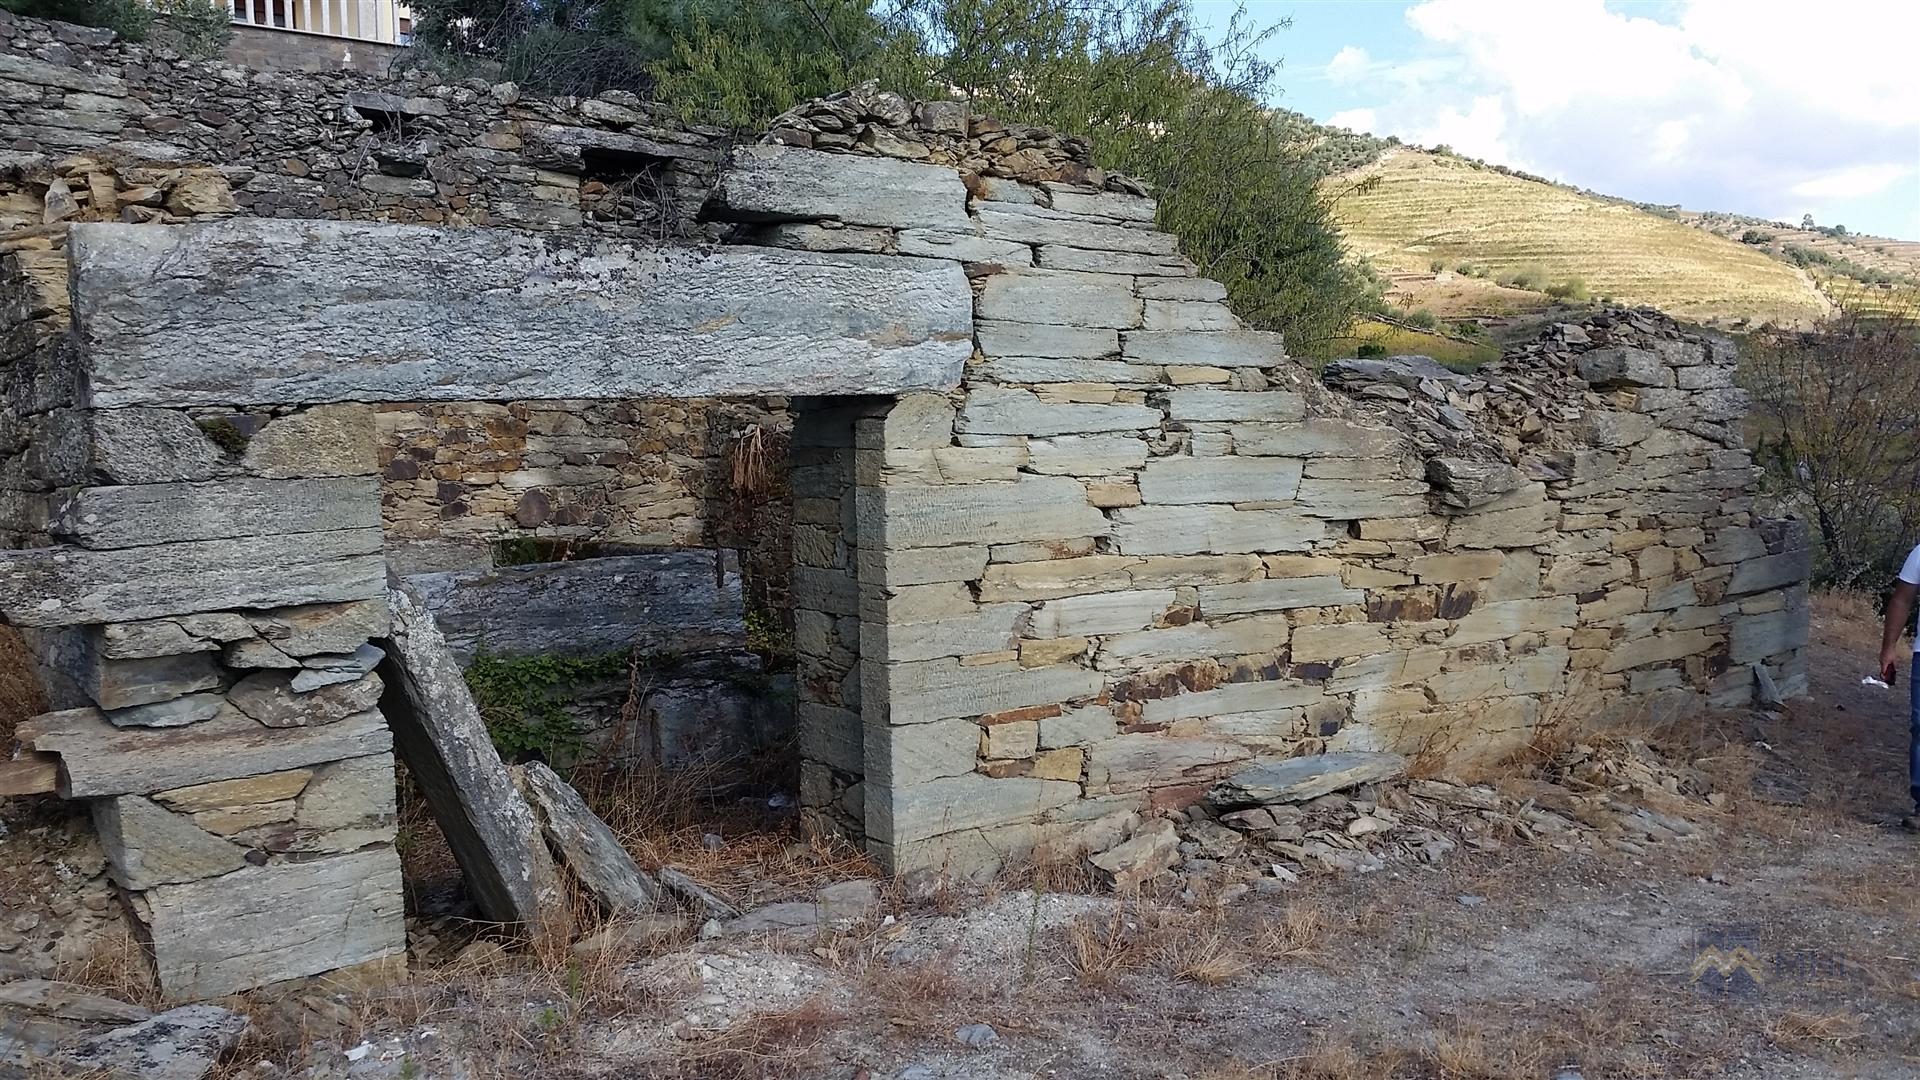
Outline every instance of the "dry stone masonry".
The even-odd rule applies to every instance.
[[[8,551],[0,554],[0,614],[33,632],[64,708],[22,726],[21,751],[57,763],[60,795],[90,801],[110,864],[172,996],[203,997],[343,967],[394,962],[404,947],[393,833],[392,738],[382,706],[453,685],[447,670],[403,672],[382,645],[431,627],[405,589],[388,594],[379,409],[424,400],[524,409],[527,400],[773,394],[791,409],[792,583],[804,808],[813,822],[857,838],[889,868],[976,872],[1015,858],[1175,843],[1171,828],[1128,828],[1144,810],[1192,804],[1227,777],[1316,771],[1283,762],[1336,751],[1452,766],[1496,760],[1548,726],[1750,699],[1761,679],[1791,694],[1804,688],[1807,544],[1799,526],[1756,518],[1731,347],[1646,313],[1612,312],[1552,328],[1535,347],[1467,377],[1410,357],[1333,364],[1323,381],[1287,357],[1279,335],[1242,327],[1218,284],[1194,275],[1138,185],[1092,167],[1085,142],[861,89],[783,116],[766,142],[717,158],[698,227],[732,243],[700,246],[613,230],[526,234],[442,216],[431,225],[330,222],[296,199],[285,222],[173,212],[67,225],[55,212],[73,160],[37,163],[43,224],[12,235],[2,270]],[[43,88],[28,138],[42,140],[91,93],[41,45],[0,73]],[[463,123],[512,95],[453,90],[383,112]],[[633,108],[611,97],[576,106],[586,116]],[[120,173],[87,201],[121,198]]]

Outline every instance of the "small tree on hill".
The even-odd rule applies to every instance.
[[[1878,584],[1920,536],[1920,327],[1909,304],[1904,315],[1850,313],[1810,333],[1767,329],[1750,338],[1742,364],[1742,381],[1753,395],[1756,457],[1774,494],[1813,523],[1817,542],[1816,582],[1845,589]]]

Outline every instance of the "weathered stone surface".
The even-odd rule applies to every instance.
[[[148,484],[204,480],[212,477],[223,455],[191,418],[177,411],[150,409],[96,410],[89,418],[92,434],[92,463],[95,474],[111,484]]]
[[[384,656],[383,650],[371,644],[363,644],[351,653],[335,654],[318,654],[304,658],[299,671],[292,672],[290,687],[295,694],[305,694],[324,687],[355,682],[372,672]]]
[[[101,708],[111,710],[165,701],[221,686],[221,671],[210,653],[196,652],[182,655],[120,660],[99,660],[90,666],[83,681],[89,695]]]
[[[1221,457],[1170,457],[1153,459],[1140,473],[1138,483],[1142,499],[1146,504],[1179,504],[1277,502],[1293,499],[1301,486],[1302,464],[1298,459]]]
[[[1104,883],[1118,893],[1137,891],[1142,885],[1177,865],[1180,860],[1180,841],[1173,822],[1155,817],[1143,822],[1127,840],[1105,851],[1090,855],[1088,861],[1101,875]]]
[[[142,891],[161,884],[190,882],[225,874],[246,865],[247,850],[198,828],[193,822],[137,795],[96,800],[92,805],[94,822],[115,883],[129,890]]]
[[[1226,809],[1265,804],[1305,801],[1325,794],[1398,776],[1406,769],[1407,761],[1399,755],[1381,752],[1349,751],[1280,760],[1264,759],[1213,786],[1206,799],[1214,807]]]
[[[745,612],[738,559],[731,551],[684,550],[414,576],[407,582],[421,597],[460,663],[467,664],[482,645],[492,654],[512,656],[552,654],[588,657],[624,650],[692,652],[746,648]]]
[[[1425,513],[1427,509],[1426,484],[1395,480],[1302,479],[1295,499],[1301,512],[1312,516],[1341,520],[1411,516]]]
[[[229,643],[221,649],[222,663],[230,668],[245,670],[273,668],[296,669],[301,667],[301,661],[286,654],[264,639],[256,637],[252,637]]]
[[[662,892],[657,882],[639,868],[610,829],[597,817],[575,790],[543,763],[531,762],[516,769],[518,787],[533,808],[548,841],[563,864],[607,913],[615,916],[652,911],[659,906]]]
[[[1045,436],[1116,431],[1137,431],[1158,427],[1162,418],[1158,410],[1139,405],[1045,401],[1029,390],[984,386],[969,391],[966,405],[959,415],[958,430],[965,433]]]
[[[865,728],[864,762],[866,780],[882,787],[901,788],[938,778],[966,774],[974,770],[980,750],[981,727],[974,719],[955,718],[897,728],[872,725]]]
[[[1139,325],[1143,303],[1134,295],[1130,276],[1047,270],[1012,270],[988,278],[975,308],[980,319],[1003,322],[1040,323],[1083,328],[1126,329]]]
[[[1028,468],[1034,472],[1047,475],[1104,476],[1140,467],[1147,461],[1147,446],[1140,438],[1122,435],[1063,435],[1050,438],[1028,440]]]
[[[421,787],[483,913],[498,922],[535,927],[552,926],[564,919],[559,875],[533,813],[516,789],[495,749],[454,658],[419,598],[403,585],[390,589],[391,637],[380,642],[388,654],[380,670],[388,689],[382,707],[393,719],[397,752]]]
[[[1026,244],[982,236],[969,232],[951,232],[932,229],[904,229],[896,237],[896,250],[903,255],[953,259],[968,262],[980,262],[1014,266],[1032,266],[1035,252]]]
[[[1225,585],[1201,586],[1198,591],[1202,618],[1305,607],[1335,606],[1365,602],[1365,590],[1346,588],[1338,576],[1307,577],[1267,579]]]
[[[79,984],[38,978],[14,979],[0,985],[0,1009],[85,1022],[127,1024],[136,1023],[151,1017],[153,1012],[140,1006],[96,993]]]
[[[185,1005],[123,1027],[91,1036],[58,1052],[53,1065],[65,1075],[123,1078],[130,1080],[202,1080],[247,1031],[250,1022],[246,1015],[213,1005]]]
[[[278,730],[265,727],[233,708],[206,722],[172,728],[115,728],[98,710],[87,708],[44,714],[22,723],[16,736],[26,749],[60,754],[62,761],[62,798],[95,798],[126,794],[142,794],[293,769],[339,759],[383,753],[393,746],[384,718],[377,712],[366,712],[329,725]]]
[[[165,656],[198,651],[216,651],[225,643],[249,637],[254,632],[246,618],[235,612],[210,613],[136,622],[106,624],[90,632],[96,656],[109,659],[127,659]]]
[[[313,769],[294,769],[265,775],[164,790],[153,795],[153,799],[170,809],[189,814],[228,807],[285,801],[298,796],[313,776]]]
[[[867,835],[883,843],[900,845],[968,829],[985,828],[1034,820],[1046,811],[1078,799],[1080,786],[1073,782],[1022,778],[991,779],[976,773],[930,780],[905,788],[889,788],[867,793]]]
[[[1097,672],[1067,665],[1024,669],[1013,663],[963,665],[950,658],[913,663],[863,665],[862,704],[869,724],[879,721],[873,711],[884,706],[886,722],[893,725],[917,724],[1089,698],[1098,693],[1102,680]]]
[[[245,867],[212,880],[159,886],[145,893],[153,955],[162,990],[173,997],[206,998],[403,954],[405,933],[399,861],[391,847],[382,847],[304,862]]]
[[[989,548],[981,545],[905,549],[863,548],[858,553],[859,580],[879,587],[891,588],[922,584],[971,581],[978,580],[985,571],[989,557]]]
[[[1428,459],[1425,470],[1426,479],[1442,493],[1442,502],[1449,506],[1464,509],[1475,509],[1489,504],[1508,492],[1518,488],[1527,481],[1520,469],[1502,462],[1446,457]]]
[[[1596,387],[1657,387],[1671,385],[1673,377],[1668,367],[1653,352],[1629,347],[1615,347],[1582,353],[1575,364],[1576,373]]]
[[[308,692],[296,692],[291,685],[295,675],[284,670],[270,670],[247,675],[229,691],[228,698],[237,709],[265,726],[276,728],[299,727],[328,724],[374,708],[381,700],[383,684],[379,674],[368,674],[353,682],[325,686]]]
[[[1328,538],[1328,525],[1291,510],[1242,510],[1212,506],[1123,508],[1112,513],[1114,549],[1127,555],[1148,555],[1304,551]]]
[[[124,708],[105,710],[108,720],[118,727],[168,727],[181,726],[211,719],[219,714],[226,705],[225,698],[216,693],[190,695],[165,701]]]
[[[389,625],[388,606],[383,598],[344,603],[305,605],[261,612],[249,612],[246,617],[253,630],[280,652],[292,657],[353,651],[369,639],[386,635]]]
[[[510,231],[240,219],[164,230],[89,223],[72,231],[77,327],[90,360],[94,405],[227,404],[663,396],[769,393],[863,394],[952,387],[971,349],[970,291],[958,263],[898,257],[818,254],[749,247],[707,249],[601,242],[578,248]],[[261,340],[292,341],[325,363],[290,365],[283,350],[260,350]]]
[[[1521,633],[1538,633],[1575,625],[1578,614],[1577,597],[1566,595],[1550,597],[1509,600],[1481,604],[1459,622],[1449,640],[1450,644],[1467,644],[1504,639]]]
[[[1177,240],[1173,235],[1153,230],[1099,223],[1076,215],[1062,213],[1042,207],[1013,204],[994,204],[977,207],[975,217],[979,228],[989,237],[1026,243],[1045,244],[1098,251],[1125,252],[1164,256],[1177,256]]]
[[[1799,584],[1808,580],[1811,572],[1811,553],[1806,548],[1748,560],[1736,568],[1727,586],[1726,593],[1730,596],[1744,595]]]
[[[1118,794],[1213,780],[1250,755],[1247,749],[1230,741],[1197,737],[1174,738],[1158,733],[1125,734],[1093,744],[1089,749],[1086,772],[1088,794]]]
[[[1280,333],[1267,331],[1240,330],[1215,332],[1185,331],[1140,331],[1123,334],[1122,353],[1125,358],[1135,363],[1156,364],[1207,365],[1219,367],[1269,367],[1286,363]]]
[[[986,543],[1022,542],[1104,535],[1108,529],[1105,517],[1088,503],[1084,487],[1072,478],[1025,476],[1013,483],[880,488],[872,498],[863,498],[857,510],[862,537],[872,537],[890,547],[941,546]]]
[[[1014,647],[1020,621],[1027,613],[1027,605],[1014,603],[980,605],[962,613],[924,620],[890,618],[885,622],[865,622],[861,628],[861,656],[889,662],[915,661],[1004,651]]]
[[[1142,702],[1141,719],[1148,723],[1171,723],[1178,720],[1252,713],[1269,713],[1303,708],[1321,702],[1325,696],[1323,688],[1315,684],[1288,680],[1271,680],[1232,683],[1207,691],[1181,693]]]
[[[1162,276],[1184,276],[1196,272],[1192,263],[1177,255],[1092,250],[1048,243],[1036,248],[1035,264],[1043,268],[1080,271]],[[1155,328],[1150,305],[1145,324],[1148,328]]]
[[[201,483],[164,483],[79,489],[54,504],[49,533],[90,548],[123,548],[192,541],[271,535],[291,535],[349,529],[380,528],[380,496],[378,480],[368,476],[326,479],[276,480],[241,478]]]
[[[1731,624],[1729,644],[1731,659],[1738,663],[1748,663],[1804,647],[1809,639],[1808,612],[1804,606],[1790,606],[1777,611],[1735,617]]]
[[[0,552],[0,613],[16,626],[43,627],[148,619],[199,612],[361,599],[378,594],[384,574],[380,529],[351,529],[330,532],[198,541],[105,551],[71,548],[29,549]]]
[[[1060,212],[1078,215],[1107,218],[1150,225],[1154,222],[1158,205],[1153,199],[1127,194],[1082,188],[1055,182],[1046,182],[1041,185],[1048,193],[1052,208]]]
[[[303,478],[365,476],[377,471],[374,409],[364,404],[321,405],[272,420],[250,438],[243,456],[242,466],[253,475],[271,478]]]
[[[1118,333],[1112,329],[1038,323],[1023,321],[998,321],[983,318],[974,324],[980,351],[988,357],[1012,356],[1093,359],[1116,356],[1121,352]]]
[[[1366,656],[1386,652],[1390,647],[1382,624],[1362,622],[1305,625],[1294,632],[1291,658],[1298,664]]]
[[[764,221],[830,219],[847,223],[908,229],[925,228],[965,234],[975,229],[966,209],[967,193],[955,169],[888,158],[839,154],[775,145],[755,145],[736,148],[727,162],[716,198],[718,212],[735,220]]]
[[[1148,628],[1175,603],[1175,592],[1171,589],[1127,590],[1066,597],[1047,601],[1035,608],[1029,622],[1029,635],[1038,638],[1055,638],[1136,631]]]
[[[1305,414],[1305,401],[1299,394],[1285,391],[1244,392],[1201,388],[1174,390],[1168,394],[1168,419],[1177,422],[1206,422],[1237,421],[1288,422],[1301,420]]]
[[[1103,669],[1150,666],[1154,664],[1195,659],[1235,656],[1277,651],[1287,644],[1289,625],[1283,616],[1256,616],[1214,624],[1200,623],[1114,635],[1103,640],[1095,658],[1096,667]]]

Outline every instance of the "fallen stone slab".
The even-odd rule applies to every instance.
[[[1321,755],[1283,759],[1264,759],[1216,784],[1207,794],[1207,804],[1220,809],[1234,809],[1270,803],[1300,802],[1329,793],[1401,775],[1407,766],[1406,759],[1397,754],[1366,751],[1341,751]]]
[[[199,1080],[210,1072],[222,1055],[234,1046],[250,1025],[247,1016],[215,1005],[188,1005],[89,1038],[57,1055],[58,1066],[72,1071],[62,1075],[113,1077],[119,1080]]]
[[[394,746],[421,788],[483,913],[493,921],[545,931],[561,929],[567,919],[560,877],[532,810],[520,794],[495,749],[457,663],[418,597],[406,586],[395,584],[388,591],[392,635],[379,643],[386,653],[378,670],[387,688],[381,702],[392,726]]]
[[[813,901],[791,901],[762,906],[724,924],[722,934],[730,936],[837,925],[864,921],[880,910],[881,898],[878,883],[868,879],[854,879],[834,883],[822,888]]]
[[[661,867],[656,875],[662,887],[684,903],[701,911],[710,917],[722,920],[731,920],[740,918],[742,914],[739,909],[711,890],[700,884],[684,872],[672,867]]]
[[[513,769],[516,785],[533,809],[546,838],[559,859],[603,909],[613,915],[641,914],[659,907],[662,896],[661,886],[638,866],[606,824],[586,804],[577,791],[543,763],[533,762]]]
[[[1089,856],[1088,861],[1100,874],[1105,883],[1116,892],[1129,892],[1137,889],[1147,881],[1170,869],[1180,861],[1179,838],[1173,822],[1156,818],[1142,823],[1127,840],[1107,850]]]
[[[654,913],[613,920],[600,930],[573,944],[569,950],[575,955],[588,955],[610,951],[631,950],[649,950],[676,945],[691,937],[697,928],[693,917],[685,913]]]
[[[85,986],[62,981],[31,978],[0,984],[0,1008],[90,1023],[133,1024],[150,1018],[153,1014],[146,1008],[95,993]]]

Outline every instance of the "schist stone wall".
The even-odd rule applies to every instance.
[[[200,214],[504,227],[598,237],[716,239],[723,228],[696,221],[730,140],[719,130],[674,122],[627,95],[564,102],[523,97],[514,85],[442,81],[417,72],[383,79],[329,63],[326,70],[259,72],[114,42],[107,31],[25,19],[0,10],[0,234],[46,226],[41,235],[0,242],[28,259],[63,260],[61,224],[76,220],[173,221]],[[396,562],[409,570],[485,569],[493,541],[526,537],[652,546],[741,547],[756,604],[784,605],[787,530],[781,526],[742,535],[731,515],[727,452],[730,441],[757,428],[777,437],[788,425],[782,399],[388,403],[377,414],[384,522]],[[322,39],[242,26],[235,53],[250,40],[298,39],[312,51]],[[756,522],[780,517],[782,501],[751,507]],[[62,193],[50,219],[46,193],[57,184]]]
[[[1806,548],[1800,529],[1754,518],[1730,348],[1626,311],[1558,327],[1531,350],[1466,378],[1417,361],[1339,363],[1323,383],[1285,356],[1279,336],[1241,328],[1218,285],[1195,276],[1136,185],[1090,167],[1085,143],[868,91],[806,105],[727,159],[702,215],[734,243],[712,246],[465,228],[163,214],[144,224],[73,224],[62,247],[21,247],[3,266],[8,521],[19,550],[0,553],[0,614],[34,632],[74,706],[24,725],[21,750],[58,758],[62,796],[92,801],[112,867],[171,993],[195,997],[399,955],[403,948],[377,641],[385,632],[377,410],[392,404],[776,395],[791,401],[794,607],[807,814],[860,840],[889,867],[977,871],[1032,852],[1071,853],[1077,831],[1110,814],[1183,803],[1251,756],[1390,748],[1459,768],[1499,758],[1547,723],[1599,722],[1630,711],[1749,700],[1761,672],[1791,694],[1804,683]],[[118,174],[88,202],[130,193]]]

